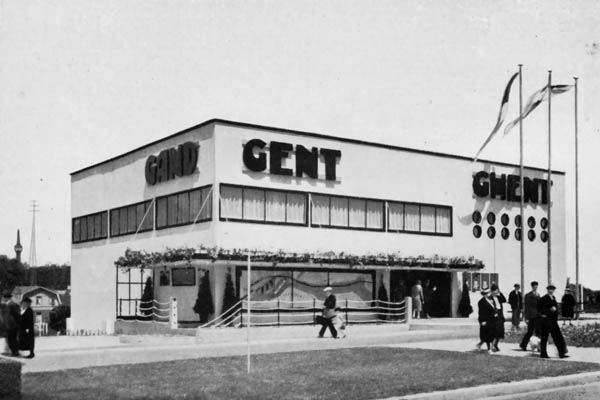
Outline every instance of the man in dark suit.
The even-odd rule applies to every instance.
[[[514,284],[514,290],[509,293],[508,303],[510,304],[512,313],[511,321],[512,323],[513,329],[519,330],[520,321],[521,317],[521,311],[523,307],[523,299],[522,294],[520,290],[520,284]]]
[[[34,327],[34,317],[33,312],[31,308],[31,299],[27,297],[22,300],[21,305],[21,309],[24,310],[21,316],[21,321],[19,335],[19,344],[20,350],[28,350],[29,354],[26,358],[34,358],[34,344],[35,340]]]
[[[319,332],[319,338],[323,338],[326,329],[329,328],[330,331],[333,338],[337,338],[337,332],[333,324],[333,319],[336,315],[335,307],[336,309],[336,297],[333,295],[331,287],[326,287],[324,290],[327,296],[324,302],[323,313],[321,320],[322,327]]]
[[[5,308],[4,322],[6,334],[6,340],[11,356],[19,356],[19,352],[18,335],[21,315],[19,305],[12,300],[12,293],[6,291],[3,295],[3,300]]]
[[[548,284],[547,289],[548,293],[541,298],[538,303],[538,311],[541,323],[541,335],[540,348],[541,358],[548,358],[547,349],[548,336],[551,335],[559,353],[559,358],[567,358],[567,347],[557,321],[558,319],[558,304],[555,298],[554,293],[556,287],[552,284]]]
[[[534,333],[538,334],[537,332],[539,328],[538,321],[538,304],[540,297],[539,293],[537,292],[538,286],[538,281],[532,281],[531,286],[532,290],[525,295],[524,304],[524,318],[527,324],[527,331],[520,344],[520,348],[525,352],[527,349],[527,345],[531,337]]]

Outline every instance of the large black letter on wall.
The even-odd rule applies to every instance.
[[[178,149],[174,148],[169,149],[169,164],[168,171],[169,179],[174,179],[172,178],[183,176],[183,164],[182,160],[183,150],[183,145],[180,145]]]
[[[269,161],[270,165],[270,173],[280,175],[289,176],[293,176],[293,170],[286,168],[282,168],[282,160],[288,157],[288,152],[293,150],[292,144],[272,141],[270,144],[270,157]]]
[[[260,152],[256,158],[252,152],[255,147],[262,149],[266,146],[265,142],[259,139],[252,139],[245,144],[243,152],[243,161],[246,167],[252,171],[256,172],[260,172],[266,170],[266,155],[264,152]]]
[[[318,179],[318,148],[314,147],[310,151],[301,145],[296,145],[296,177],[302,177],[304,172],[309,178]]]
[[[490,173],[490,198],[494,198],[498,195],[502,201],[506,199],[506,175],[502,173],[500,178],[496,178],[495,173]]]
[[[479,171],[474,175],[472,185],[473,191],[476,196],[481,197],[487,197],[489,194],[489,183],[486,181],[482,182],[482,179],[486,179],[490,176],[487,172],[483,171]]]
[[[145,175],[146,181],[149,185],[153,185],[156,184],[157,176],[157,159],[154,155],[150,155],[152,156],[149,156],[146,162],[145,169]]]
[[[539,187],[537,179],[531,180],[530,178],[524,177],[524,184],[525,188],[524,193],[524,203],[532,203],[537,204],[539,200]]]
[[[198,149],[199,147],[197,143],[190,142],[186,142],[180,147],[180,151],[182,160],[182,171],[183,175],[189,175],[193,174],[196,169],[198,158]]]
[[[157,182],[166,182],[169,178],[168,174],[169,160],[169,149],[160,152],[157,159]]]
[[[508,175],[507,180],[507,189],[506,187],[507,199],[509,201],[518,201],[520,202],[522,196],[516,193],[518,187],[519,189],[520,185],[520,176],[516,175]],[[522,189],[520,192],[522,193]]]
[[[319,153],[324,156],[325,164],[325,170],[326,180],[331,180],[336,181],[336,161],[341,155],[341,151],[337,150],[328,149],[322,148]]]

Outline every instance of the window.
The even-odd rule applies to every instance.
[[[311,195],[311,224],[314,225],[321,226],[319,225],[328,226],[330,223],[329,214],[330,208],[330,200],[329,196],[315,195]]]
[[[145,269],[135,268],[128,270],[123,270],[117,267],[117,291],[116,295],[117,299],[116,306],[117,318],[133,318],[142,314],[139,307],[142,307],[141,298],[145,284],[148,278],[152,278],[153,272],[150,268]]]
[[[384,222],[383,215],[384,205],[384,201],[371,200],[356,198],[336,196],[330,196],[318,194],[311,194],[312,226],[343,227],[357,229],[362,229],[383,230]]]
[[[452,235],[452,207],[444,206],[392,202],[388,202],[388,231],[393,232],[410,232],[440,235]],[[480,227],[479,229],[473,231],[475,236],[480,237],[476,234],[481,231]],[[473,220],[480,220],[476,215]]]
[[[195,279],[196,281],[195,274],[195,268],[191,267],[185,268],[172,268],[171,273],[172,271],[172,286],[196,286]]]
[[[107,238],[108,224],[108,212],[102,212],[80,217],[74,218],[72,221],[72,243],[76,243]]]
[[[41,295],[37,295],[36,297],[35,304],[37,305],[41,305],[42,303],[42,297]]]
[[[271,190],[248,187],[235,187],[227,185],[221,185],[220,190],[220,219],[226,221],[230,220],[279,224],[306,225],[306,203],[307,195],[303,193],[297,193],[278,190]]]
[[[111,237],[119,236],[152,230],[154,227],[154,211],[151,200],[110,210],[111,231]]]
[[[204,187],[156,198],[156,228],[160,229],[202,222],[210,220],[212,215],[212,199],[211,186]]]

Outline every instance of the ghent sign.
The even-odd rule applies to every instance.
[[[147,158],[145,166],[145,175],[146,181],[149,185],[153,185],[157,183],[164,182],[175,178],[193,174],[196,169],[198,158],[198,152],[199,144],[192,142],[187,142],[176,147],[163,150],[156,156],[152,155]]]
[[[520,185],[520,179],[519,175],[512,175],[502,174],[498,176],[493,172],[479,171],[473,175],[472,188],[475,195],[479,197],[488,197],[492,199],[497,198],[504,200],[516,202],[521,202],[521,193],[525,194],[523,199],[525,203],[543,204],[547,204],[547,180],[543,179],[524,177],[524,190],[518,190]]]

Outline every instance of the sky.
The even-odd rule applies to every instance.
[[[600,115],[596,110],[600,100],[600,10],[595,1],[187,1],[116,0],[42,1],[0,0],[0,254],[12,255],[18,228],[28,261],[32,226],[31,200],[38,201],[36,246],[38,264],[70,262],[70,173],[204,121],[221,118],[469,156],[473,156],[496,122],[501,95],[510,76],[523,64],[523,98],[546,85],[549,69],[554,83],[571,83],[574,76],[579,77],[580,264],[583,283],[600,290],[600,273],[596,267],[600,238],[595,224],[600,222],[600,189],[595,178],[600,166]],[[575,279],[574,98],[572,92],[552,98],[552,167],[566,172],[567,264],[568,275]],[[527,165],[547,167],[547,113],[540,109],[525,120],[524,158]],[[480,157],[518,164],[518,130],[509,135],[496,137]],[[509,118],[518,116],[516,89],[509,104]]]

